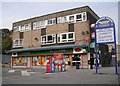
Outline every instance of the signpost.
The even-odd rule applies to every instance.
[[[111,18],[107,17],[101,17],[95,24],[94,30],[95,34],[95,43],[96,57],[96,73],[98,73],[98,68],[97,63],[98,65],[97,58],[98,60],[97,53],[97,44],[109,44],[114,43],[115,50],[114,48],[115,56],[115,73],[118,74],[118,65],[117,61],[116,48],[116,41],[115,26],[114,22]]]

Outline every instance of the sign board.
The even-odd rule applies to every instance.
[[[114,42],[114,32],[113,28],[105,28],[101,29],[96,29],[96,35],[97,43],[105,43]]]
[[[112,20],[108,17],[103,17],[101,18],[96,22],[95,27],[95,39],[97,44],[104,43],[102,44],[107,43],[114,43],[115,39],[114,41],[114,34],[115,36],[114,31],[115,31],[114,28],[115,27],[114,24],[113,20]]]
[[[115,52],[116,52],[116,39],[115,30],[115,26],[114,22],[111,18],[107,17],[101,17],[95,24],[94,30],[95,34],[95,50],[97,50],[97,44],[107,44],[114,43],[115,48],[114,51]],[[116,74],[118,74],[118,65],[117,60],[117,56],[115,53],[115,70]],[[96,74],[98,72],[97,63],[98,65],[97,58],[98,60],[97,51],[96,53],[96,57],[95,55],[96,59]]]

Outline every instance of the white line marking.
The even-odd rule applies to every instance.
[[[24,76],[29,76],[30,74],[26,71],[21,71],[23,77]]]
[[[12,73],[16,71],[14,70],[9,70],[8,73]]]
[[[34,74],[36,72],[29,72],[30,74]]]

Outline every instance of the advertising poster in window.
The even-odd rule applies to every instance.
[[[12,59],[13,63],[13,66],[27,66],[27,58],[25,57],[16,57],[18,58],[14,58]]]

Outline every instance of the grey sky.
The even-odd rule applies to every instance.
[[[97,15],[101,17],[103,16],[107,16],[113,19],[114,22],[115,20],[117,38],[118,40],[118,3],[116,2],[2,2],[2,26],[0,28],[7,28],[11,29],[12,27],[12,23],[18,21],[34,17],[39,16],[46,14],[55,12],[73,8],[85,6],[87,5],[91,7],[95,12],[95,13],[99,14]],[[120,39],[119,42],[120,44]],[[116,1],[118,0],[114,0]]]

